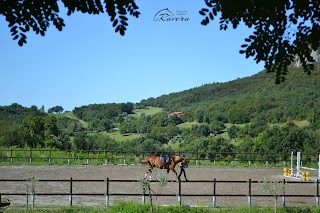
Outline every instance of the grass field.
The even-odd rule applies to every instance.
[[[131,133],[125,134],[120,134],[119,131],[115,131],[117,132],[109,133],[105,132],[104,134],[112,138],[117,141],[123,141],[135,139],[140,137],[140,134],[135,134]]]
[[[194,125],[198,125],[199,123],[195,121],[191,122],[187,122],[177,125],[178,127],[185,128],[190,128]]]
[[[32,209],[20,208],[12,209],[14,208],[4,208],[5,212],[12,213],[20,212],[29,213],[42,213],[51,212],[74,213],[96,213],[100,212],[115,213],[134,213],[132,212],[147,213],[151,212],[158,213],[208,213],[212,212],[227,213],[271,213],[276,212],[281,213],[312,213],[319,212],[320,210],[318,207],[288,207],[284,208],[279,206],[275,212],[273,207],[259,207],[255,206],[249,207],[234,207],[220,208],[222,207],[214,208],[208,208],[200,206],[196,207],[192,207],[184,206],[181,207],[177,206],[153,206],[152,212],[150,204],[139,204],[132,202],[119,202],[112,206],[107,208],[103,206],[97,207],[90,207],[86,206],[76,207],[51,207],[51,206],[39,208]]]
[[[68,112],[61,114],[57,114],[49,113],[50,116],[53,116],[58,118],[61,117],[59,118],[64,117],[66,117],[77,120],[81,123],[84,128],[87,128],[88,127],[88,123],[82,120],[77,118],[73,113],[74,112]]]
[[[162,112],[162,108],[154,107],[144,107],[146,108],[138,109],[134,110],[134,113],[136,114],[132,115],[137,117],[143,115],[141,114],[148,115],[154,115],[154,114]]]

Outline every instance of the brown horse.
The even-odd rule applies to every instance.
[[[166,169],[168,174],[170,170],[174,172],[176,176],[177,182],[178,180],[178,175],[175,169],[176,164],[181,163],[184,167],[188,167],[187,157],[177,156],[169,156],[169,162],[167,163],[162,162],[160,156],[147,156],[144,161],[137,159],[138,162],[142,164],[149,164],[149,168],[146,170],[145,179],[148,175],[150,180],[151,180],[151,176],[152,170],[153,168]]]

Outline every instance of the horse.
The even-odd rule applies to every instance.
[[[144,161],[142,161],[138,159],[135,159],[141,164],[149,164],[149,168],[146,171],[146,173],[144,177],[147,178],[148,175],[150,180],[151,180],[151,176],[152,170],[153,168],[166,169],[167,171],[167,175],[168,175],[170,170],[174,172],[176,176],[176,180],[178,181],[179,180],[177,172],[175,170],[176,163],[177,164],[181,162],[184,166],[184,167],[188,167],[188,162],[186,157],[180,156],[169,156],[169,162],[167,163],[161,161],[161,157],[159,156],[147,156]]]

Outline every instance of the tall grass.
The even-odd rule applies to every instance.
[[[21,208],[5,208],[0,210],[2,210],[8,213],[14,213],[18,212],[33,213],[57,212],[68,213],[96,213],[100,212],[113,213],[151,213],[151,206],[147,204],[139,204],[132,201],[118,201],[111,206],[106,208],[105,206],[92,207],[88,206],[62,207],[54,207],[50,206],[38,207],[33,209]],[[153,210],[154,213],[212,213],[216,212],[223,213],[273,213],[274,211],[273,207],[261,207],[257,206],[247,207],[224,207],[208,208],[204,207],[174,206],[156,206]],[[276,209],[278,213],[320,213],[320,207],[305,206],[300,207],[280,207]]]

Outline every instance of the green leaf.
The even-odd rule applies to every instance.
[[[113,27],[115,27],[117,25],[118,21],[118,19],[115,19],[113,22]]]
[[[27,31],[22,27],[19,27],[20,31],[25,32]]]
[[[122,25],[127,26],[128,26],[127,22],[123,20],[120,21]]]
[[[200,15],[205,16],[206,15],[203,11],[199,11]]]
[[[16,31],[17,27],[18,26],[15,26],[11,28],[10,32]]]
[[[214,17],[212,13],[210,11],[209,16],[211,20],[214,20]]]
[[[123,20],[128,20],[128,18],[124,16],[123,17],[122,15],[118,17]]]

